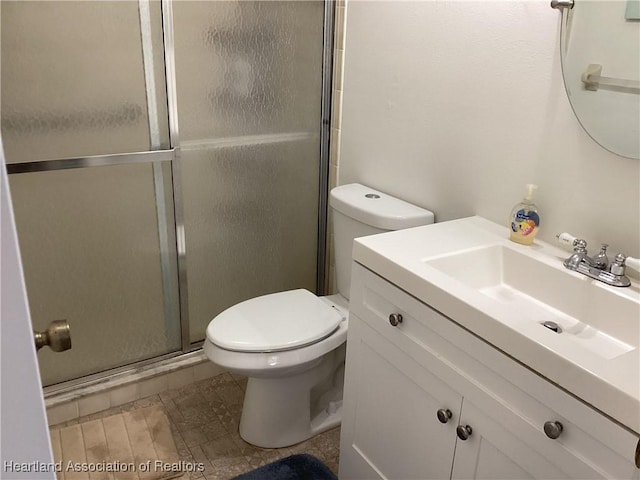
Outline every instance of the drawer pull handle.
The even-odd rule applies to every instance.
[[[553,421],[548,421],[544,423],[544,431],[548,438],[553,439],[557,439],[563,431],[563,424],[557,421],[551,422]]]
[[[437,411],[437,417],[440,422],[444,424],[446,424],[452,417],[452,412],[448,409],[440,409],[438,410]]]
[[[394,327],[403,322],[403,318],[401,314],[397,313],[393,313],[389,315],[389,320],[390,324]]]
[[[472,434],[472,428],[468,425],[462,426],[464,425],[460,425],[456,428],[456,432],[459,439],[464,441],[468,439]]]

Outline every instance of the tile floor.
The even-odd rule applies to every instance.
[[[185,474],[178,479],[183,480],[205,479],[210,480],[226,480],[270,462],[297,453],[308,453],[320,459],[337,475],[338,466],[340,427],[336,428],[294,446],[278,449],[264,449],[253,446],[243,441],[238,434],[238,427],[246,383],[245,378],[226,373],[200,381],[181,388],[174,389],[101,412],[69,421],[57,426],[66,426],[156,404],[161,405],[169,418],[175,442],[182,462],[202,462],[205,467],[205,472]]]

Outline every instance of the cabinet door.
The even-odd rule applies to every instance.
[[[452,479],[486,479],[503,480],[544,478],[545,479],[564,479],[569,477],[536,452],[531,449],[509,430],[508,424],[496,421],[478,408],[467,399],[465,399],[459,425],[471,427],[472,431],[467,440],[457,439],[456,454],[452,471]]]
[[[456,437],[455,433],[462,397],[395,346],[390,343],[351,313],[350,317],[346,383],[343,426],[341,444],[340,467],[340,480],[377,478],[396,479],[450,479]],[[450,409],[453,417],[446,423],[440,423],[437,417],[438,409]]]

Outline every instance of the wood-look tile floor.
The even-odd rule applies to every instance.
[[[172,432],[180,458],[183,462],[204,464],[205,472],[192,472],[177,478],[181,480],[205,479],[210,480],[226,480],[278,459],[297,453],[308,453],[320,459],[337,475],[338,466],[340,427],[333,429],[294,446],[277,449],[265,449],[256,447],[247,443],[240,438],[238,429],[247,378],[225,373],[214,377],[114,408],[67,422],[58,426],[65,426],[112,415],[153,405],[160,405],[167,414],[171,423]]]

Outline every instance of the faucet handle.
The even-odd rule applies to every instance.
[[[610,268],[610,274],[621,276],[625,274],[625,266],[626,268],[625,262],[627,258],[625,254],[620,253],[616,255],[613,263]]]
[[[578,239],[574,236],[569,233],[565,232],[556,234],[557,241],[562,245],[565,246],[573,247]]]
[[[586,246],[587,248],[587,242],[584,240],[576,237],[566,232],[556,234],[556,238],[561,245],[573,247],[573,251],[579,253],[587,253]]]
[[[640,258],[629,257],[621,253],[618,253],[615,258],[614,264],[611,265],[611,273],[618,275],[622,274],[623,276],[626,267],[630,268],[636,271],[640,271]]]
[[[575,239],[573,243],[574,248],[574,252],[583,253],[587,254],[587,243],[585,240],[581,239]]]
[[[624,254],[618,254],[624,257],[624,265],[627,267],[640,272],[640,258],[636,258],[627,256],[624,256]]]
[[[625,274],[626,266],[635,270],[640,270],[640,259],[626,256],[625,254],[620,253],[616,255],[614,262],[609,269],[609,273],[615,276],[615,283],[610,283],[615,286],[627,287],[631,285],[631,281]]]

